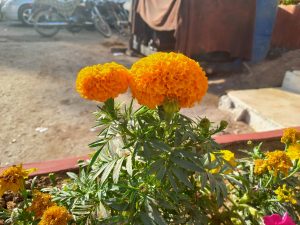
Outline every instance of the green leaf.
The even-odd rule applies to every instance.
[[[106,140],[105,139],[101,139],[96,141],[95,141],[89,144],[88,146],[91,148],[98,147],[99,146],[103,146],[106,142]]]
[[[168,176],[167,176],[169,180],[171,185],[176,193],[177,192],[179,191],[179,190],[175,180],[172,173],[168,172]]]
[[[71,178],[75,180],[79,179],[78,178],[78,175],[72,172],[67,172],[66,174]]]
[[[96,151],[91,160],[88,167],[89,168],[88,171],[91,167],[92,169],[92,167],[99,155],[103,147],[101,148],[100,149]]]
[[[155,222],[159,225],[167,225],[166,221],[164,219],[157,209],[152,206],[152,215],[154,219]]]
[[[92,180],[95,180],[98,176],[99,178],[99,176],[103,171],[106,167],[108,163],[104,163],[106,164],[102,164],[102,166],[97,170],[95,171],[97,172],[93,171],[94,172],[95,172],[94,176],[93,174]]]
[[[177,178],[188,187],[192,189],[193,189],[193,186],[191,182],[189,181],[188,176],[183,170],[177,167],[173,167],[172,170],[172,171]]]
[[[117,183],[119,178],[120,173],[123,161],[124,161],[124,157],[123,157],[119,159],[118,159],[114,168],[113,175],[113,179],[114,183]]]
[[[157,173],[156,177],[157,177],[158,180],[162,180],[163,179],[166,172],[166,168],[165,165],[162,165]]]
[[[157,161],[153,162],[150,166],[149,173],[152,174],[158,173],[159,170],[162,166],[163,168],[164,160],[162,159],[158,159]]]
[[[144,225],[155,225],[153,221],[146,213],[142,212],[140,214],[140,218],[142,221]]]
[[[157,140],[152,140],[150,144],[151,144],[152,147],[158,149],[162,151],[170,151],[170,146],[164,143]]]
[[[127,158],[126,163],[126,168],[127,172],[131,177],[133,173],[132,164],[132,155],[129,155]]]
[[[200,172],[201,184],[201,188],[204,189],[207,184],[208,178],[207,173],[205,172],[201,173]]]
[[[182,168],[195,172],[204,172],[205,170],[200,167],[192,162],[186,160],[182,158],[172,157],[171,156],[171,160],[175,163]]]
[[[101,184],[103,184],[106,180],[114,167],[114,166],[116,162],[116,160],[114,160],[106,164],[106,167],[101,177]]]

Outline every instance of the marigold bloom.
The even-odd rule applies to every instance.
[[[280,172],[281,172],[287,176],[290,168],[292,167],[292,163],[290,159],[284,151],[277,150],[275,151],[266,153],[266,159],[267,169],[274,172],[274,176],[277,176],[279,171]]]
[[[128,88],[129,84],[129,71],[123,66],[113,62],[112,63],[108,63],[101,65],[100,64],[86,67],[82,69],[79,73],[77,77],[76,84],[76,88],[79,93],[82,97],[90,100],[94,100],[104,102],[110,98],[115,98],[120,94],[125,92]]]
[[[212,152],[211,156],[211,160],[212,162],[216,160],[216,158],[215,154],[217,154],[221,155],[222,159],[228,163],[233,167],[236,167],[237,165],[236,159],[235,158],[235,154],[232,152],[228,150],[220,150],[220,151],[215,153],[214,155]],[[211,169],[210,172],[214,174],[220,172],[221,168],[221,166],[218,167],[214,169]],[[224,172],[226,173],[230,173],[231,171],[232,170],[228,170]]]
[[[281,142],[287,144],[294,144],[298,141],[296,140],[300,140],[300,134],[296,129],[292,128],[288,128],[284,130],[283,135],[281,139]]]
[[[297,200],[295,198],[295,194],[292,190],[291,188],[287,189],[286,184],[282,184],[284,185],[281,187],[279,187],[274,191],[277,196],[277,199],[282,202],[286,202],[294,204],[298,203],[297,202]]]
[[[260,175],[266,172],[267,170],[267,165],[265,160],[261,159],[258,159],[254,161],[254,173],[258,175]]]
[[[298,143],[294,144],[293,144],[288,147],[287,152],[286,154],[291,158],[289,159],[295,160],[300,159],[300,144],[296,144]]]
[[[53,207],[49,207],[44,213],[38,225],[67,225],[69,220],[71,220],[71,216],[65,207],[57,206],[51,206]]]
[[[56,204],[51,201],[51,195],[49,194],[43,193],[39,191],[35,190],[33,194],[33,198],[31,206],[26,210],[33,212],[35,216],[35,218],[41,218],[43,214],[48,208],[53,206],[56,205]]]
[[[169,53],[158,52],[141,59],[134,63],[131,69],[130,87],[132,91],[133,96],[140,104],[145,105],[150,108],[154,108],[157,106],[162,105],[165,101],[169,100],[178,102],[181,108],[188,107],[192,107],[196,102],[200,102],[207,90],[208,86],[207,78],[204,72],[197,62],[187,57],[182,54],[173,52]]]
[[[20,190],[24,189],[24,179],[28,178],[28,175],[36,170],[34,169],[24,170],[21,165],[17,166],[13,166],[6,169],[0,174],[0,197],[7,191],[11,191],[15,193],[19,191]]]

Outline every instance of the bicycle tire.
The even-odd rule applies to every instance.
[[[95,8],[94,12],[95,14],[93,20],[94,25],[98,32],[100,32],[103,36],[108,38],[111,37],[112,33],[111,29],[109,25],[104,19],[97,8]]]

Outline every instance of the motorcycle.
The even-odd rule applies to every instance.
[[[34,4],[32,18],[35,30],[43,36],[47,37],[51,37],[58,33],[61,28],[65,28],[71,32],[75,33],[80,31],[83,27],[88,26],[94,25],[97,30],[105,37],[110,37],[112,33],[109,25],[104,19],[98,9],[97,4],[94,0],[87,0],[83,1],[77,0],[36,0]]]

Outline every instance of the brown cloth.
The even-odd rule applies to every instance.
[[[177,28],[178,22],[177,24],[178,18],[178,12],[180,5],[181,0],[139,0],[137,7],[137,11],[140,15],[143,20],[153,29],[160,31],[167,31],[174,30]]]
[[[137,7],[137,12],[146,23],[153,29],[159,31],[166,30],[175,30],[175,37],[176,41],[174,51],[178,51],[190,56],[199,55],[204,52],[227,52],[233,57],[237,57],[250,60],[251,56],[255,17],[256,0],[138,0]]]

